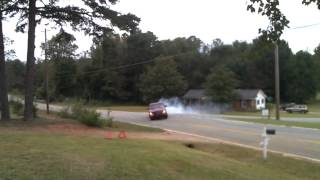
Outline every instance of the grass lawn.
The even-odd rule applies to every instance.
[[[106,127],[102,129],[109,130],[116,130],[114,131],[121,130],[125,130],[129,132],[164,132],[164,130],[156,128],[152,128],[144,126],[140,126],[132,124],[120,122],[115,121],[112,128]]]
[[[112,111],[119,111],[136,112],[147,112],[148,110],[148,106],[138,105],[105,105],[98,104],[94,105],[90,105],[85,107],[96,109],[101,109],[106,110],[110,109]],[[60,103],[52,103],[53,105],[64,106],[71,106],[75,103],[62,102],[58,102]]]
[[[227,119],[234,120],[247,122],[251,122],[263,124],[279,125],[292,126],[300,127],[311,128],[315,128],[320,129],[320,122],[298,122],[280,121],[268,119],[254,119],[236,118],[229,118]]]
[[[188,148],[182,143],[173,143],[161,141],[139,140],[106,140],[102,138],[96,138],[56,135],[32,132],[0,132],[0,143],[1,147],[0,154],[0,177],[7,179],[22,179],[26,178],[37,179],[254,179],[318,179],[320,176],[320,165],[318,164],[286,158],[275,155],[271,155],[269,160],[265,163],[261,158],[259,152],[254,151],[241,148],[218,144],[195,144],[195,149]]]
[[[254,180],[273,179],[319,179],[320,175],[320,164],[283,157],[279,155],[271,154],[269,160],[265,162],[261,158],[261,153],[253,150],[232,146],[220,144],[194,143],[192,148],[187,147],[185,142],[174,142],[155,140],[128,139],[122,140],[117,139],[107,140],[99,136],[90,136],[75,134],[54,133],[50,131],[45,130],[48,125],[56,124],[75,123],[77,122],[64,119],[58,119],[51,118],[50,120],[40,119],[33,122],[24,122],[17,120],[7,123],[0,122],[0,179],[250,179]],[[139,128],[126,124],[118,124],[119,128],[129,131],[154,131],[143,127]]]
[[[145,112],[148,110],[148,106],[133,104],[114,104],[110,102],[105,102],[101,101],[97,102],[94,101],[88,105],[83,105],[86,106],[89,108],[98,109],[102,109],[106,110],[109,109],[113,111],[119,111],[138,112]],[[71,99],[67,100],[63,101],[65,102],[55,102],[51,103],[52,105],[65,106],[71,106],[75,104],[79,103],[82,101]]]
[[[120,105],[118,106],[101,107],[97,107],[97,109],[110,109],[112,111],[121,111],[136,112],[146,112],[148,111],[148,107],[147,106],[135,105],[137,106],[129,105]]]
[[[320,113],[320,102],[318,101],[311,104],[308,104],[308,108],[310,112],[316,112]]]
[[[280,116],[283,117],[301,118],[320,118],[320,112],[319,114],[309,113],[305,114],[295,113],[290,113],[292,114],[285,112],[280,112]],[[229,112],[223,113],[226,115],[243,116],[261,116],[261,112],[240,112],[232,111],[234,112]],[[271,117],[275,118],[275,114],[273,111],[271,114]]]

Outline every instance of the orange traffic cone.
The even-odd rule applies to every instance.
[[[118,135],[118,138],[121,139],[126,139],[127,137],[127,135],[125,131],[123,130],[121,130]]]
[[[105,139],[107,139],[111,140],[113,137],[112,131],[107,131],[106,134]]]

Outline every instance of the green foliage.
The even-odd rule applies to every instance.
[[[35,6],[32,10],[34,11],[35,15],[41,17],[38,21],[40,22],[44,19],[48,19],[49,21],[61,26],[65,24],[69,24],[73,29],[80,30],[86,33],[97,37],[101,37],[103,33],[112,31],[112,26],[117,26],[120,30],[129,31],[134,31],[137,27],[140,19],[131,13],[123,14],[110,8],[110,4],[114,4],[118,1],[112,0],[103,1],[93,0],[82,0],[83,3],[62,3],[64,4],[59,3],[59,0],[51,0],[49,1],[42,1],[42,6]],[[10,17],[22,12],[22,15],[17,25],[16,30],[22,32],[24,32],[28,24],[26,21],[29,17],[24,13],[28,13],[30,2],[22,0],[18,1],[11,1],[5,0],[4,6],[1,4],[4,8],[4,14],[9,14]],[[101,21],[109,21],[112,23],[101,23]],[[35,0],[32,2],[36,5],[37,0]]]
[[[70,107],[66,107],[64,108],[60,111],[57,113],[60,117],[70,119],[74,118],[71,112]]]
[[[22,92],[22,91],[24,88],[25,68],[25,64],[22,62],[18,60],[8,60],[10,61],[6,61],[6,70],[8,82],[8,89],[9,91],[16,90]]]
[[[105,119],[106,123],[106,127],[108,127],[110,128],[114,127],[113,117],[109,117]]]
[[[290,98],[289,100],[292,101],[299,103],[304,103],[309,100],[314,99],[315,99],[317,92],[317,88],[316,75],[315,75],[318,71],[319,70],[315,68],[315,64],[313,60],[311,55],[307,52],[299,51],[296,55],[294,59],[291,60],[290,69],[291,69],[288,80],[289,85],[287,93]]]
[[[73,119],[78,121],[88,126],[93,127],[97,127],[101,128],[107,125],[112,127],[112,118],[103,119],[101,118],[99,112],[98,114],[95,110],[91,110],[86,108],[82,105],[80,103],[76,103],[78,104],[75,104],[70,107],[66,107],[60,111],[58,113],[59,116],[63,118]],[[111,119],[111,123],[110,121]]]
[[[62,29],[61,29],[59,33],[52,37],[47,43],[47,48],[44,42],[43,44],[42,42],[41,47],[44,51],[47,50],[47,55],[48,59],[52,60],[69,59],[73,58],[77,55],[75,53],[78,48],[79,47],[75,44],[74,43],[76,39],[75,38],[73,35],[66,32]]]
[[[82,99],[86,105],[93,105],[98,104],[104,106],[110,105],[110,103],[137,103],[153,101],[161,97],[182,96],[186,89],[186,83],[189,89],[203,89],[211,69],[223,66],[233,72],[238,81],[237,87],[243,89],[262,89],[270,97],[274,97],[274,45],[261,37],[254,39],[252,43],[236,41],[231,44],[225,44],[217,38],[210,46],[205,45],[197,37],[179,38],[169,40],[159,41],[153,33],[149,32],[144,33],[139,31],[129,35],[125,34],[121,35],[107,32],[102,39],[95,39],[95,43],[91,50],[91,57],[84,55],[80,58],[62,59],[49,61],[49,94],[55,101],[59,100],[63,101],[67,98]],[[279,40],[280,85],[280,95],[283,102],[303,102],[314,98],[314,90],[320,90],[320,74],[318,70],[320,66],[320,48],[315,49],[315,54],[304,56],[299,53],[293,54],[287,42]],[[24,73],[24,63],[9,61],[10,67],[8,71],[12,80],[8,83],[15,89],[23,89]],[[37,81],[38,97],[44,97],[44,63],[40,61],[37,64]],[[169,75],[166,71],[179,73],[178,77]],[[183,78],[181,85],[171,83]],[[164,62],[153,62],[157,59]],[[173,65],[168,61],[174,61]]]
[[[19,102],[20,101],[15,101],[11,100],[10,102],[12,113],[19,116],[22,116],[24,112],[24,107],[23,103]]]
[[[75,80],[76,80],[74,75],[76,74],[76,68],[75,61],[71,59],[61,59],[54,63],[55,73],[53,78],[53,82],[55,86],[55,93],[54,91],[55,96],[59,96],[72,97],[74,93],[75,85]]]
[[[289,21],[286,17],[281,11],[279,7],[280,3],[280,0],[250,0],[250,2],[247,6],[247,10],[253,13],[255,12],[262,15],[263,16],[267,16],[270,23],[268,27],[265,30],[259,29],[259,33],[261,33],[266,39],[271,41],[274,42],[279,41],[281,36],[282,35],[285,28],[289,26]],[[302,0],[302,4],[307,6],[313,3],[314,2],[317,6],[320,11],[320,0]]]
[[[100,115],[94,111],[90,110],[92,111],[87,110],[89,111],[84,111],[84,113],[78,115],[77,117],[80,122],[88,126],[97,127],[104,127],[106,122],[104,121],[106,120],[100,119]]]
[[[62,112],[62,116],[75,119],[84,124],[88,126],[95,127],[104,127],[106,123],[106,121],[99,116],[101,115],[94,110],[92,110],[88,109],[79,104],[76,104],[71,107],[71,114],[67,113],[69,112],[69,108],[68,110],[64,110],[64,112]]]
[[[320,43],[314,51],[314,54],[312,58],[313,58],[315,73],[315,77],[317,84],[317,89],[319,92],[320,88],[320,71],[317,70],[320,69]]]
[[[11,100],[9,103],[11,107],[11,110],[13,114],[19,116],[23,116],[24,112],[24,104],[19,101]],[[37,117],[37,112],[38,110],[35,104],[34,104],[32,109],[33,113],[33,116],[36,117]]]
[[[189,38],[181,37],[176,38],[173,40],[165,40],[161,41],[161,44],[159,44],[164,55],[174,55],[184,53],[195,53],[199,51],[199,50],[204,44],[200,39],[194,36],[187,37]]]
[[[270,23],[268,27],[264,30],[259,29],[259,33],[261,33],[263,37],[272,42],[276,42],[279,41],[285,27],[288,27],[289,21],[284,14],[280,11],[279,6],[279,0],[271,0],[273,1],[267,0],[250,0],[250,2],[247,7],[247,10],[253,12],[257,12],[257,13],[262,15],[263,16],[267,16]]]
[[[34,89],[35,57],[34,59],[36,25],[41,23],[42,20],[45,19],[60,26],[67,24],[71,26],[75,30],[81,30],[88,34],[100,38],[104,33],[113,31],[113,26],[117,26],[120,30],[129,31],[135,31],[140,20],[139,18],[132,14],[123,14],[111,9],[109,5],[117,3],[117,0],[111,0],[107,1],[103,0],[82,0],[82,3],[74,3],[70,1],[61,4],[58,0],[42,1],[42,6],[38,6],[37,0],[32,0],[26,1],[16,1],[9,3],[9,1],[1,1],[0,8],[1,10],[0,19],[2,23],[2,13],[9,15],[10,19],[19,13],[20,17],[15,30],[23,33],[28,25],[28,45],[26,79],[26,86],[25,119],[32,119],[32,106],[35,87]],[[1,31],[1,39],[3,39],[3,35]]]
[[[161,97],[168,98],[172,97],[181,96],[185,91],[187,86],[186,82],[181,74],[177,70],[175,62],[170,58],[158,58],[153,66],[149,66],[146,70],[141,77],[140,90],[143,95],[144,102],[149,102],[158,101]]]
[[[9,39],[8,37],[4,37],[4,40],[5,52],[4,52],[6,60],[11,60],[15,58],[16,57],[16,53],[15,50],[10,48],[10,45],[12,45],[14,41]]]
[[[210,97],[213,102],[224,103],[230,102],[234,100],[236,97],[236,93],[235,95],[234,91],[237,86],[237,81],[234,76],[234,73],[225,67],[220,66],[212,69],[210,74],[208,75],[206,83],[205,82],[205,87],[206,95]]]
[[[127,53],[126,64],[139,64],[133,67],[128,68],[124,72],[125,77],[130,77],[126,82],[127,86],[126,88],[130,93],[128,97],[136,101],[141,101],[142,97],[139,90],[139,83],[140,77],[146,67],[146,65],[140,63],[143,62],[152,60],[161,55],[161,50],[159,46],[159,42],[156,37],[153,33],[148,31],[149,32],[136,32],[132,34],[126,38],[127,49]]]
[[[316,3],[316,4],[319,10],[320,8],[320,0],[302,0],[302,4],[307,5],[308,5],[312,3]]]

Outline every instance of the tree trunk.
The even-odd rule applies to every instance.
[[[8,120],[10,119],[10,115],[8,99],[7,84],[6,74],[5,61],[4,41],[4,37],[2,25],[2,12],[0,12],[0,101],[1,115],[1,119],[4,120]]]
[[[29,0],[29,6],[28,29],[28,39],[27,60],[26,68],[25,87],[26,85],[25,94],[25,103],[24,116],[24,120],[33,120],[34,116],[33,111],[33,106],[34,90],[34,86],[35,66],[35,59],[34,55],[35,47],[35,42],[36,16],[36,0]]]

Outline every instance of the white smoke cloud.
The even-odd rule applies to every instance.
[[[158,101],[163,103],[167,106],[166,108],[168,113],[173,114],[191,114],[210,113],[221,113],[230,110],[230,105],[226,104],[220,104],[209,102],[207,102],[200,104],[185,105],[179,98],[175,97],[167,99],[166,98],[162,98]]]
[[[163,103],[167,106],[166,108],[168,113],[172,114],[176,114],[195,113],[200,113],[194,109],[195,108],[189,107],[184,105],[179,98],[176,97],[168,99],[162,98],[158,101]]]

